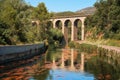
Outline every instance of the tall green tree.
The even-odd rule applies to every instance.
[[[51,14],[48,12],[46,7],[44,3],[39,3],[37,7],[34,8],[33,15],[32,17],[34,18],[32,19],[39,22],[39,25],[38,23],[36,27],[37,29],[36,33],[37,31],[37,40],[43,41],[43,40],[47,38],[48,34],[47,35],[48,28],[47,30],[48,26],[48,24],[47,26],[50,16],[51,18]]]
[[[97,10],[96,11],[94,15],[87,18],[86,23],[87,23],[87,27],[95,28],[95,26],[97,30],[96,31],[98,32],[93,33],[98,35],[102,33],[104,35],[103,38],[109,38],[116,39],[120,40],[120,1],[118,0],[99,0],[99,1],[95,3],[95,6]]]
[[[28,39],[25,39],[25,29],[26,29],[24,25],[25,19],[27,17],[26,14],[26,10],[29,8],[23,0],[1,0],[0,3],[1,3],[0,8],[0,16],[1,14],[0,19],[2,25],[0,27],[1,28],[2,28],[4,24],[3,25],[3,23],[7,24],[9,27],[7,30],[5,27],[2,33],[0,33],[1,35],[5,32],[7,32],[5,31],[9,32],[8,38],[6,39],[9,39],[9,43],[8,41],[7,44],[16,44],[18,42],[24,42]]]

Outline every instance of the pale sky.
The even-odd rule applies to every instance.
[[[76,11],[84,8],[93,6],[94,4],[97,0],[25,0],[26,2],[33,6],[37,6],[40,2],[44,2],[49,12],[58,12],[71,11],[75,12]]]

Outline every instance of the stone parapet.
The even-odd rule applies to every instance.
[[[46,47],[44,43],[39,43],[41,44],[36,44],[22,45],[18,45],[4,46],[0,46],[0,64],[12,61],[17,60],[29,58],[34,56],[40,54],[44,53],[46,51]]]

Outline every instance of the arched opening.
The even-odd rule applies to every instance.
[[[76,19],[74,22],[74,40],[81,40],[81,31],[82,21],[80,19]]]
[[[64,24],[64,35],[66,43],[69,43],[67,42],[71,41],[71,24],[72,24],[70,20],[66,20]]]
[[[62,23],[59,19],[57,22],[56,20],[55,27],[57,27],[55,28],[62,29]]]

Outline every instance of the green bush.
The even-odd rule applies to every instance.
[[[75,48],[76,46],[74,41],[70,41],[72,42],[69,42],[68,46],[71,48]]]
[[[80,48],[78,48],[82,51],[89,53],[97,52],[97,46],[88,44],[82,43],[84,44],[80,44]]]

